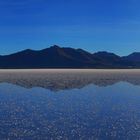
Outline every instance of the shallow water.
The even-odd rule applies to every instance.
[[[0,139],[3,140],[59,140],[98,140],[140,140],[140,86],[133,85],[129,83],[124,82],[120,82],[106,87],[101,87],[91,84],[84,87],[80,89],[74,89],[55,91],[42,88],[38,87],[28,89],[19,86],[6,83],[1,83],[0,86]]]

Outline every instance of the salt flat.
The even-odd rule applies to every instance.
[[[3,82],[10,83],[18,85],[29,88],[34,87],[41,87],[50,89],[55,90],[66,89],[77,88],[81,88],[89,84],[94,84],[100,86],[106,86],[114,84],[121,81],[126,82],[128,82],[135,85],[139,85],[140,83],[140,69],[1,69],[0,72],[0,82],[3,83]]]

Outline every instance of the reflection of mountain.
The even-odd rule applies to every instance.
[[[38,70],[40,71],[32,70],[28,71],[24,70],[23,71],[19,71],[15,70],[17,71],[6,71],[0,72],[0,81],[1,83],[4,82],[10,83],[22,86],[28,88],[37,87],[41,87],[46,88],[52,90],[60,90],[77,88],[81,88],[87,85],[92,84],[100,86],[107,86],[112,85],[119,82],[123,81],[124,82],[128,82],[134,85],[140,85],[140,71],[138,70],[134,70],[130,71],[126,70],[109,70],[105,71],[99,70],[100,71],[94,70]]]
[[[122,57],[119,56],[115,54],[106,52],[98,52],[93,54],[81,49],[67,48],[62,48],[56,45],[49,48],[38,51],[28,49],[20,52],[15,53],[10,55],[0,56],[0,68],[140,68],[140,53],[134,53],[128,56]]]

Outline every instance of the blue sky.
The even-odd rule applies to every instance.
[[[116,53],[120,55],[126,55],[132,52],[139,51],[140,53],[140,7],[139,9],[140,1],[138,0],[0,0],[0,54],[8,54],[17,51],[29,48],[32,49],[41,49],[46,48],[54,44],[59,45],[63,47],[67,47],[82,48],[92,52],[101,51],[108,51]]]

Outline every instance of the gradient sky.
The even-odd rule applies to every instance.
[[[29,48],[32,49],[41,49],[46,48],[54,44],[59,45],[63,47],[67,47],[82,48],[92,52],[101,51],[108,51],[116,53],[120,55],[126,55],[132,52],[139,51],[140,53],[140,1],[138,0],[0,0],[0,54],[8,54],[17,51]]]

